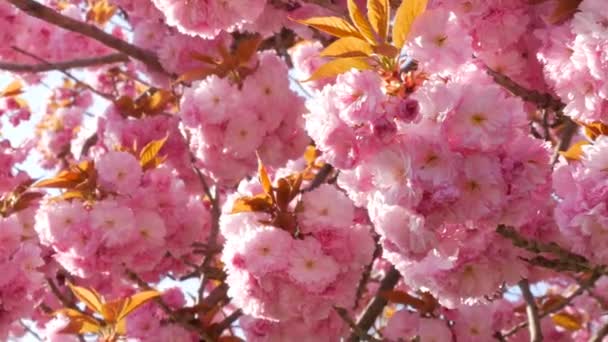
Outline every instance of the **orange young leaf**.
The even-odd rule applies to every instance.
[[[565,312],[561,312],[551,316],[554,323],[556,325],[571,331],[576,331],[582,329],[582,317],[578,316]]]
[[[0,95],[0,97],[9,97],[18,95],[22,93],[23,92],[23,88],[22,84],[20,80],[14,80],[4,89]]]
[[[118,314],[117,319],[119,322],[125,318],[132,312],[149,301],[162,295],[157,291],[153,290],[146,290],[148,291],[143,291],[129,297],[124,300],[121,309]]]
[[[258,154],[257,158],[258,160],[258,174],[260,183],[265,193],[269,196],[274,200],[274,198],[272,188],[272,184],[267,172],[267,171],[261,160],[261,159]]]
[[[151,95],[142,97],[141,103],[136,103],[143,113],[150,114],[155,114],[165,109],[167,105],[171,102],[175,100],[174,94],[169,91],[163,90],[157,90]]]
[[[306,80],[303,82],[317,80],[325,78],[333,77],[351,70],[352,69],[365,70],[373,68],[369,62],[367,57],[349,57],[345,58],[341,58],[330,61],[320,67]]]
[[[117,7],[113,5],[109,4],[107,0],[99,0],[94,3],[90,9],[87,14],[87,20],[92,21],[100,25],[105,25],[111,18],[115,14]]]
[[[203,79],[211,75],[216,73],[216,69],[208,67],[200,67],[188,71],[180,75],[174,83],[175,84],[183,82],[189,83],[194,81]]]
[[[243,197],[239,198],[234,202],[233,207],[231,213],[234,214],[244,212],[264,212],[269,211],[272,207],[272,200],[269,195],[264,194],[260,194],[252,197]]]
[[[589,145],[589,142],[583,140],[574,144],[566,151],[561,151],[560,154],[570,161],[577,161],[581,159],[583,154],[582,146]]]
[[[214,65],[218,64],[219,61],[212,57],[207,55],[201,54],[197,52],[192,52],[191,55],[193,59],[209,64]]]
[[[305,151],[304,156],[307,166],[313,166],[315,161],[317,157],[317,152],[316,147],[312,145],[308,145]]]
[[[608,125],[606,125],[600,122],[585,123],[581,123],[579,122],[580,125],[584,126],[585,130],[585,135],[587,135],[590,139],[595,140],[598,136],[603,135],[608,135]]]
[[[564,20],[568,19],[574,15],[578,9],[578,7],[583,0],[558,0],[558,4],[549,19],[550,23],[555,24]]]
[[[101,296],[93,289],[89,289],[73,285],[70,283],[67,284],[75,296],[88,307],[95,312],[101,314],[103,311],[103,300]]]
[[[417,309],[423,309],[426,305],[424,301],[415,297],[414,297],[403,291],[395,290],[385,291],[380,293],[380,296],[386,299],[390,302],[400,304],[408,305],[413,307]]]
[[[373,49],[374,53],[378,54],[379,55],[385,56],[389,58],[396,58],[400,51],[395,47],[389,44],[383,43],[382,44],[374,46]]]
[[[121,113],[130,116],[137,118],[141,117],[142,114],[131,97],[127,96],[122,96],[114,101],[114,105],[118,108]]]
[[[423,13],[426,9],[428,0],[404,0],[397,10],[394,21],[392,34],[393,44],[399,49],[401,49],[405,43],[415,19]]]
[[[236,49],[235,55],[241,65],[247,64],[255,54],[259,46],[262,41],[262,37],[258,34],[254,35],[254,36],[244,39],[240,41]]]
[[[345,37],[337,40],[332,43],[323,50],[320,54],[321,56],[334,57],[359,57],[370,56],[374,52],[372,46],[365,41],[356,37]]]
[[[355,26],[361,34],[368,42],[372,44],[376,44],[377,42],[376,34],[365,16],[361,12],[354,0],[348,0],[347,5],[350,17]]]
[[[100,332],[102,328],[100,322],[96,319],[77,310],[69,308],[63,308],[53,312],[53,315],[62,315],[68,318],[70,322],[66,327],[62,329],[62,333],[71,334],[81,334],[92,333],[96,334]]]
[[[295,20],[298,22],[312,27],[318,30],[340,38],[345,37],[354,37],[363,38],[356,28],[347,21],[341,18],[337,17],[314,17],[309,19],[299,20]]]
[[[284,178],[282,178],[277,181],[276,200],[277,206],[283,211],[287,210],[289,203],[291,200],[290,196],[292,192],[292,188],[290,183]]]
[[[388,35],[388,31],[390,19],[390,5],[389,0],[367,0],[367,13],[368,19],[370,23],[373,28],[378,34],[382,42],[386,42]]]
[[[141,151],[139,156],[140,160],[140,164],[143,169],[148,169],[156,166],[155,160],[158,154],[164,145],[167,140],[169,136],[167,134],[164,138],[157,140],[153,140],[144,146]]]

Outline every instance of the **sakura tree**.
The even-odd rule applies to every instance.
[[[608,163],[608,10],[604,0],[85,0],[0,0],[0,274],[0,340],[83,341],[390,341],[600,341],[608,340]]]

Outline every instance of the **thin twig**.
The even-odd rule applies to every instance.
[[[373,337],[368,334],[358,326],[353,320],[348,313],[346,309],[340,307],[334,306],[334,309],[337,313],[345,322],[357,336],[361,339],[365,341],[380,341]]]
[[[604,337],[608,336],[608,324],[606,324],[600,328],[589,340],[589,342],[602,342],[604,339]]]
[[[546,93],[541,93],[535,90],[528,89],[520,85],[507,76],[486,66],[486,71],[494,80],[498,84],[516,96],[521,98],[525,101],[533,103],[539,107],[539,108],[552,110],[559,113],[566,105],[559,99],[554,97],[550,94]]]
[[[22,321],[24,320],[19,320],[20,325],[24,328],[25,331],[31,335],[38,341],[43,341],[43,339],[29,326]]]
[[[315,177],[307,188],[302,190],[303,192],[307,192],[311,191],[315,189],[325,182],[325,181],[329,176],[334,169],[332,165],[325,163],[317,173]]]
[[[216,336],[220,336],[224,330],[228,329],[238,318],[243,315],[242,309],[238,309],[234,311],[231,314],[226,317],[219,323],[213,327]]]
[[[561,310],[570,304],[572,300],[580,295],[584,292],[589,288],[592,287],[601,276],[603,272],[601,267],[592,272],[591,276],[586,281],[582,281],[577,289],[562,301],[556,305],[552,305],[550,309],[539,314],[539,320],[553,313]],[[506,332],[501,334],[506,338],[513,335],[518,331],[528,325],[528,321],[524,321],[516,325]]]
[[[96,40],[107,46],[112,48],[142,62],[154,70],[160,72],[166,73],[159,61],[157,56],[153,52],[147,51],[105,32],[97,27],[69,17],[61,14],[53,9],[37,2],[34,0],[6,0],[29,15],[40,19],[70,31],[76,32]]]
[[[5,62],[0,61],[0,69],[13,72],[37,73],[42,72],[46,72],[56,70],[67,70],[75,68],[82,68],[117,63],[128,62],[128,56],[121,53],[115,53],[97,57],[75,59],[67,61],[49,63],[27,64],[21,64]]]
[[[360,330],[367,332],[372,326],[387,304],[388,300],[380,294],[392,290],[396,285],[400,278],[399,272],[393,267],[391,267],[380,284],[377,293],[371,302],[370,302],[365,311],[356,324]],[[357,334],[353,331],[348,340],[351,341],[358,341],[359,339]]]
[[[578,125],[571,119],[567,119],[565,126],[562,131],[560,140],[553,154],[552,159],[552,165],[555,165],[559,159],[560,151],[566,151],[570,145],[571,141],[578,129]]]
[[[172,321],[197,334],[205,341],[210,342],[215,340],[206,332],[202,326],[194,324],[186,317],[178,315],[163,301],[161,297],[156,297],[155,301],[164,313],[168,315]],[[133,281],[141,288],[147,290],[154,290],[149,285],[134,272],[128,269],[125,271],[128,278]]]
[[[541,342],[543,339],[538,309],[533,295],[531,292],[529,283],[527,279],[523,279],[517,283],[522,293],[522,297],[526,303],[526,311],[528,319],[528,323],[530,338],[530,342]]]
[[[81,311],[75,304],[64,295],[51,278],[46,278],[46,280],[54,296],[57,297],[64,307],[69,308],[75,309],[76,310]]]
[[[113,101],[112,97],[108,94],[99,91],[93,87],[86,83],[81,81],[66,70],[57,70],[62,73],[75,82],[82,85],[92,92],[105,99],[109,101]],[[28,56],[37,60],[42,63],[50,66],[52,64],[44,59],[37,56],[16,46],[11,47],[16,51],[20,53]]]

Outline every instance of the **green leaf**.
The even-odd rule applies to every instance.
[[[397,48],[401,49],[405,43],[415,19],[423,13],[426,9],[428,0],[404,0],[397,10],[394,22],[392,35],[393,43]]]
[[[310,81],[317,80],[325,78],[333,77],[351,70],[352,69],[363,70],[367,70],[373,68],[367,57],[348,57],[346,58],[339,58],[331,61],[323,65],[316,70],[310,78],[304,81]]]
[[[353,37],[345,37],[337,40],[332,43],[323,50],[320,54],[321,56],[330,57],[360,57],[367,56],[371,55],[374,51],[371,45],[365,41],[359,38]]]

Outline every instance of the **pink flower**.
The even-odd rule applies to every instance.
[[[110,200],[95,203],[91,212],[91,224],[93,229],[100,230],[105,243],[109,247],[113,247],[129,243],[135,232],[135,217],[133,212],[130,208],[122,206],[118,203]]]
[[[473,85],[465,94],[459,105],[448,116],[444,126],[450,146],[455,149],[462,150],[474,150],[487,151],[495,149],[510,139],[514,124],[521,122],[525,115],[520,101],[505,98],[502,92],[497,86],[485,85]]]
[[[423,15],[416,19],[409,36],[409,42],[406,46],[408,53],[420,63],[423,70],[431,72],[439,72],[448,69],[455,69],[466,61],[471,59],[473,54],[471,47],[471,38],[466,32],[458,23],[455,15],[447,10],[439,8],[440,9],[427,10]]]
[[[339,272],[339,266],[334,259],[324,254],[319,243],[315,240],[310,238],[303,240],[295,240],[289,258],[289,265],[288,273],[293,280],[300,284],[310,292],[316,292],[323,291],[329,284],[335,280]]]
[[[381,103],[387,100],[381,89],[381,79],[375,72],[369,71],[358,71],[354,70],[349,72],[342,74],[337,77],[334,96],[333,100],[336,104],[341,119],[347,124],[352,126],[371,122],[378,118],[382,113]]]
[[[242,246],[240,251],[246,265],[244,267],[256,277],[261,277],[267,273],[284,270],[288,265],[288,256],[293,244],[293,239],[286,231],[272,227],[264,227],[248,232],[242,239]]]
[[[347,227],[352,224],[354,217],[354,207],[351,201],[342,193],[333,186],[328,184],[323,184],[312,191],[305,193],[302,197],[301,206],[302,204],[302,211],[299,216],[300,222],[303,226],[304,232],[313,232],[319,229],[329,227]]]
[[[219,124],[229,118],[233,111],[238,110],[236,104],[236,89],[232,86],[227,78],[222,78],[212,75],[186,89],[180,104],[181,110],[180,112],[185,124],[192,126],[197,126],[201,124]]]
[[[110,151],[99,158],[96,163],[96,167],[101,185],[110,191],[114,191],[123,194],[128,194],[135,190],[141,181],[142,171],[138,161],[132,154],[125,152],[118,152]]]
[[[166,232],[166,227],[164,222],[160,216],[153,211],[149,210],[138,210],[135,214],[135,228],[139,235],[139,237],[143,243],[143,247],[157,247],[162,246]]]
[[[190,1],[182,0],[153,0],[154,3],[165,15],[168,25],[177,27],[180,32],[192,35],[196,35],[206,38],[212,38],[218,34],[223,30],[231,31],[239,27],[240,24],[253,21],[260,14],[264,7],[264,1],[260,0],[245,1],[241,0],[227,2],[215,0],[194,0]]]

